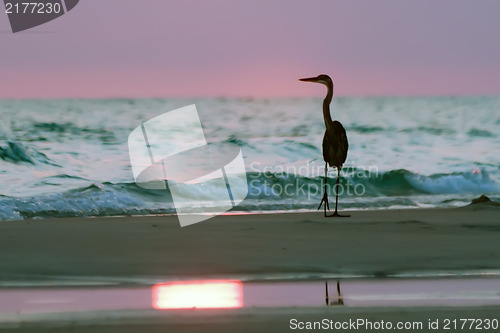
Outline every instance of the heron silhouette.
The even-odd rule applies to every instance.
[[[323,157],[325,162],[324,191],[323,197],[318,207],[318,211],[324,203],[324,217],[348,217],[351,215],[342,215],[338,213],[338,192],[340,176],[340,173],[342,166],[346,159],[348,150],[348,142],[345,129],[339,121],[333,121],[330,112],[330,106],[333,96],[334,85],[332,80],[328,75],[322,74],[316,77],[299,79],[299,81],[320,83],[326,85],[328,89],[327,94],[323,102],[323,116],[326,128],[322,143]],[[328,166],[337,168],[337,179],[335,189],[336,195],[335,212],[331,215],[327,215],[327,209],[330,210],[327,189],[327,176]]]

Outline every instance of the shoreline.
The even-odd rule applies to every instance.
[[[472,204],[470,201],[462,203],[464,205],[440,205],[424,207],[425,206],[393,206],[387,207],[383,206],[379,207],[358,208],[345,208],[339,209],[339,213],[346,212],[365,212],[396,211],[420,211],[424,210],[469,209],[473,210],[486,209],[496,206],[500,206],[500,202],[494,201],[479,201],[479,206],[475,201],[479,200],[486,195],[482,195],[472,200]],[[0,220],[0,223],[7,222],[56,220],[81,219],[132,218],[161,217],[173,217],[177,216],[177,212],[170,212],[166,213],[132,214],[99,215],[77,216],[41,216],[27,217],[20,219],[10,219]],[[302,208],[300,209],[290,209],[260,210],[230,210],[218,216],[261,215],[297,214],[322,214],[323,210]],[[206,213],[186,213],[182,215],[192,215],[196,216],[205,215],[212,215],[208,212]],[[495,198],[497,197],[490,194],[489,197]],[[328,212],[330,215],[333,211]]]

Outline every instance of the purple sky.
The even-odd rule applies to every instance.
[[[248,0],[244,1],[232,0],[83,0],[71,12],[58,19],[24,33],[11,34],[6,14],[0,12],[0,98],[225,96],[303,96],[322,95],[325,90],[296,80],[301,77],[327,73],[335,79],[337,95],[500,95],[500,1],[496,0],[364,0]]]

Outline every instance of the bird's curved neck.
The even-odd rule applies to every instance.
[[[333,98],[333,84],[332,86],[331,84],[327,86],[328,90],[328,92],[323,102],[323,115],[326,128],[329,129],[333,123],[330,112],[330,104]]]

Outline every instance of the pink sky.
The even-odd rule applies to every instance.
[[[6,14],[0,12],[0,98],[108,97],[275,96],[318,96],[325,92],[317,86],[296,81],[301,77],[327,73],[335,79],[337,95],[361,96],[394,95],[500,95],[500,45],[498,41],[500,0],[379,0],[375,1],[347,0],[245,0],[175,0],[83,0],[71,12],[56,20],[23,33],[11,34]]]

